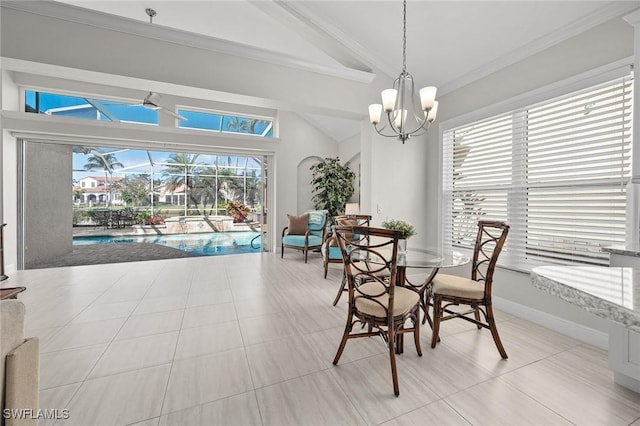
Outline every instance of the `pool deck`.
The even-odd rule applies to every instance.
[[[34,262],[28,265],[26,269],[35,269],[71,266],[100,264],[156,260],[195,257],[199,255],[156,244],[148,243],[130,243],[128,244],[100,244],[82,245],[74,246],[72,252],[54,259],[43,262]]]
[[[128,244],[94,244],[73,246],[72,252],[54,259],[40,262],[30,262],[25,269],[35,269],[84,265],[144,261],[194,257],[199,255],[168,247],[150,243],[132,243]],[[105,229],[101,227],[73,227],[73,237],[84,236],[113,236],[136,235],[131,227],[125,228]]]

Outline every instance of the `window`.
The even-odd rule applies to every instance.
[[[625,219],[626,185],[631,175],[632,78],[627,76],[601,85],[448,130],[443,133],[443,219],[445,243],[454,247],[472,249],[476,231],[476,221],[482,218],[507,221],[512,227],[502,257],[502,265],[524,270],[541,263],[608,265],[608,255],[600,250],[604,246],[625,243]]]
[[[220,132],[237,133],[254,135],[269,138],[273,138],[273,120],[268,118],[263,118],[235,116],[205,112],[193,111],[180,109],[178,113],[188,119],[177,124],[181,128],[187,128]]]
[[[59,116],[63,116],[93,120],[122,122],[158,125],[158,112],[152,109],[146,108],[140,104],[130,104],[121,102],[41,92],[25,91],[25,111],[35,113]]]
[[[263,211],[263,191],[265,180],[266,165],[264,157],[226,154],[207,154],[184,152],[171,152],[88,146],[74,147],[73,160],[73,182],[81,182],[80,187],[72,187],[75,194],[74,211],[85,212],[98,207],[122,208],[127,207],[165,217],[196,215],[227,215],[227,206],[230,201],[238,202],[247,205],[254,217],[261,216]],[[93,189],[82,189],[85,181],[90,181]],[[95,199],[98,194],[103,194],[102,199]]]
[[[143,124],[158,125],[158,111],[144,106],[141,104],[137,104],[85,97],[33,91],[26,90],[25,95],[25,112],[93,120]],[[265,138],[273,138],[274,119],[270,117],[256,116],[242,116],[229,114],[195,111],[187,109],[181,109],[177,112],[186,119],[178,121],[178,127],[228,133],[253,135]]]

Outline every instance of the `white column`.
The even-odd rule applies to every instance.
[[[627,188],[626,225],[626,246],[636,248],[640,247],[640,91],[638,85],[638,79],[635,79],[634,86],[633,109],[633,131],[632,154],[632,178]],[[640,9],[639,9],[623,17],[627,22],[634,27],[634,74],[640,73]]]

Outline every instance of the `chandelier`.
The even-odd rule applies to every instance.
[[[370,120],[378,134],[387,137],[397,137],[403,143],[412,136],[418,136],[425,133],[436,118],[438,103],[435,99],[437,89],[433,86],[425,87],[419,90],[419,99],[416,95],[413,76],[406,69],[406,0],[403,0],[403,57],[402,70],[399,76],[394,82],[392,88],[381,91],[382,104],[373,104],[369,106],[369,114]],[[378,128],[383,110],[386,114],[387,123]],[[388,126],[389,130],[385,132]]]

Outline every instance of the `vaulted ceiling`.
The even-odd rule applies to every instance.
[[[154,25],[182,30],[261,49],[320,66],[353,68],[363,71],[378,70],[393,78],[400,72],[402,61],[402,2],[398,0],[389,1],[303,0],[294,1],[248,0],[217,1],[169,1],[163,0],[115,1],[69,0],[64,3],[131,20],[149,23],[150,19],[145,12],[146,7],[155,10]],[[640,1],[563,1],[409,1],[407,5],[407,67],[416,79],[418,86],[435,85],[442,91],[451,90],[614,17],[640,6]]]
[[[318,70],[342,73],[360,78],[375,74],[395,78],[402,69],[402,42],[403,6],[401,0],[219,0],[213,1],[193,0],[121,0],[65,0],[42,2],[26,2],[32,10],[42,8],[51,13],[53,5],[61,8],[55,14],[73,20],[120,30],[135,28],[142,34],[176,33],[199,37],[214,49],[226,49],[226,53],[260,56],[282,63]],[[409,0],[407,4],[407,70],[413,74],[417,86],[436,85],[441,95],[478,79],[609,20],[623,15],[640,6],[640,1],[569,1],[427,1]],[[338,141],[358,131],[356,122],[333,119],[327,124],[327,117],[307,115],[308,119],[322,129],[336,129],[331,136]],[[146,11],[149,7],[156,12],[152,20]]]

